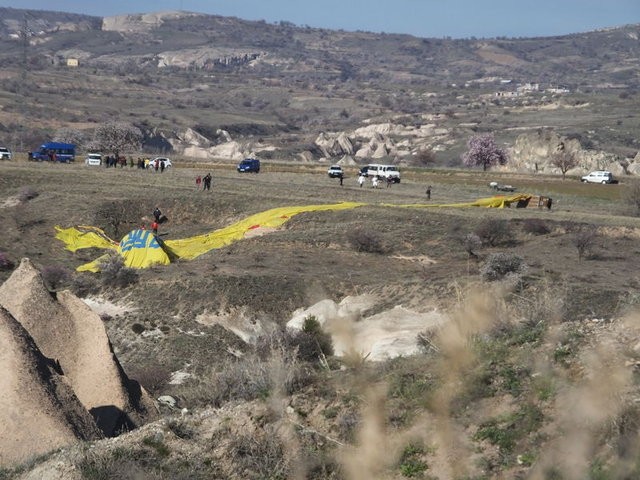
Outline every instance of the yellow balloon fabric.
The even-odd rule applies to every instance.
[[[347,202],[336,204],[298,206],[290,207],[282,207],[273,209],[253,215],[230,226],[208,233],[190,238],[166,241],[165,245],[174,256],[185,259],[193,259],[213,249],[221,248],[243,238],[249,230],[260,228],[275,228],[282,225],[294,216],[301,213],[315,211],[342,210],[354,208],[366,205],[363,203]]]
[[[74,252],[80,249],[89,248],[99,248],[116,250],[118,247],[118,243],[109,238],[104,231],[96,227],[90,226],[78,226],[64,229],[58,226],[55,227],[57,232],[55,237],[65,243],[65,248],[70,251]]]
[[[119,244],[110,239],[103,231],[96,227],[82,226],[67,228],[55,227],[57,231],[56,238],[65,243],[67,249],[74,252],[79,249],[88,248],[110,249],[119,253],[124,259],[125,266],[132,268],[146,268],[156,265],[165,265],[176,259],[193,259],[211,250],[221,248],[244,238],[247,233],[256,228],[275,228],[282,225],[294,216],[302,213],[316,211],[333,211],[350,209],[368,205],[364,203],[352,202],[344,202],[335,204],[296,206],[274,208],[248,217],[222,229],[188,238],[162,241],[150,231],[142,230],[134,230],[127,234]],[[382,206],[399,208],[472,207],[499,208],[511,207],[512,202],[524,207],[534,195],[518,194],[509,196],[496,196],[477,200],[472,202],[449,204],[383,204]],[[99,272],[100,266],[109,256],[105,255],[80,267],[76,270]]]

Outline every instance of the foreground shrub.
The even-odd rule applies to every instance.
[[[517,255],[503,252],[490,254],[481,267],[480,272],[483,280],[488,281],[494,281],[503,279],[508,276],[518,276],[525,272],[527,268],[523,258]]]
[[[586,226],[581,228],[572,235],[572,243],[577,249],[579,261],[580,260],[592,252],[597,236],[597,230],[595,226]]]
[[[530,218],[524,220],[522,227],[524,232],[536,235],[544,235],[550,233],[551,230],[548,226],[543,220],[536,218]]]
[[[469,233],[463,237],[461,241],[462,244],[469,257],[473,257],[475,258],[479,255],[475,252],[482,247],[482,241],[478,235],[474,233]]]
[[[258,437],[254,434],[240,434],[230,442],[229,451],[234,467],[243,478],[252,479],[281,479],[290,478],[292,467],[289,463],[284,447],[276,431]]]
[[[63,266],[47,266],[42,269],[41,274],[45,284],[50,291],[55,291],[69,285],[72,277],[72,272]]]
[[[84,298],[90,295],[98,292],[99,288],[98,282],[93,275],[87,274],[78,274],[73,276],[69,286],[73,293],[80,298]]]
[[[506,220],[500,219],[487,218],[482,221],[475,230],[475,234],[481,239],[483,243],[491,246],[495,246],[513,241],[513,236],[508,223]]]
[[[4,271],[13,269],[15,265],[13,261],[9,258],[8,254],[4,252],[0,252],[0,270]]]
[[[132,369],[129,373],[130,378],[134,379],[153,395],[160,395],[171,379],[171,370],[163,365],[153,364],[145,367]]]
[[[30,187],[23,187],[20,191],[18,197],[19,201],[23,203],[35,198],[40,194],[37,191]]]
[[[239,400],[249,401],[260,398],[267,398],[278,392],[289,395],[310,384],[315,378],[316,374],[314,370],[308,363],[300,361],[298,349],[291,347],[290,340],[284,336],[282,332],[275,332],[258,340],[255,354],[250,354],[236,360],[230,360],[224,363],[208,377],[204,377],[200,382],[184,392],[185,400],[190,403],[195,403],[204,405],[211,404],[218,407],[227,402]]]
[[[389,253],[391,250],[382,237],[378,232],[368,229],[361,228],[350,231],[348,235],[348,239],[351,245],[357,252],[361,252],[381,254]]]
[[[139,280],[139,275],[136,270],[124,266],[124,259],[119,255],[111,255],[104,262],[100,264],[101,274],[101,283],[105,286],[119,287],[123,288],[135,283]]]
[[[634,216],[640,216],[640,183],[633,183],[628,189],[625,195],[624,200],[627,204],[631,206]]]

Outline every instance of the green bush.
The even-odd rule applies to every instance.
[[[404,477],[411,478],[422,477],[424,472],[428,469],[428,465],[420,458],[425,454],[424,449],[421,445],[411,444],[404,448],[399,461],[399,470]]]
[[[333,355],[334,351],[331,335],[323,330],[319,322],[315,316],[307,316],[304,321],[302,331],[296,337],[298,340],[299,354],[302,360],[316,360],[321,356],[327,357]],[[302,339],[305,341],[300,342]]]
[[[542,425],[544,417],[542,411],[536,406],[532,404],[524,404],[518,412],[497,418],[481,424],[477,432],[473,438],[477,440],[487,440],[492,444],[500,448],[501,454],[505,457],[512,453],[516,446],[516,444],[530,433],[538,430]]]

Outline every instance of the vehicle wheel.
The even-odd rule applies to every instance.
[[[605,184],[608,182],[603,180],[603,181],[600,183]]]
[[[581,182],[583,183],[587,183],[587,180],[582,179]]]

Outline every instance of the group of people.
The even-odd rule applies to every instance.
[[[381,180],[379,176],[376,175],[371,177],[371,188],[378,188],[379,184]],[[390,188],[395,181],[390,177],[383,177],[382,179],[385,183],[387,188]],[[360,187],[364,187],[363,186],[366,180],[366,178],[364,175],[360,174],[357,179],[357,181]]]
[[[159,225],[165,223],[168,219],[156,205],[152,213],[154,218],[154,219],[150,225],[152,231],[156,236],[158,233]],[[142,230],[146,230],[146,225],[143,223],[140,228]]]
[[[199,191],[202,185],[202,191],[206,190],[210,190],[212,182],[212,177],[210,173],[208,173],[203,177],[202,178],[199,174],[196,178],[196,189]]]
[[[103,162],[106,168],[115,167],[119,165],[123,169],[127,164],[127,159],[125,156],[107,155],[104,158]],[[130,156],[130,165],[133,166],[133,160]]]
[[[144,158],[138,157],[136,162],[130,155],[128,159],[122,155],[118,156],[114,155],[108,155],[104,157],[103,162],[106,168],[121,166],[119,168],[125,168],[128,164],[129,168],[148,169],[152,160],[147,157]],[[157,172],[163,172],[166,166],[164,161],[160,160],[155,162],[152,166],[153,170]]]

